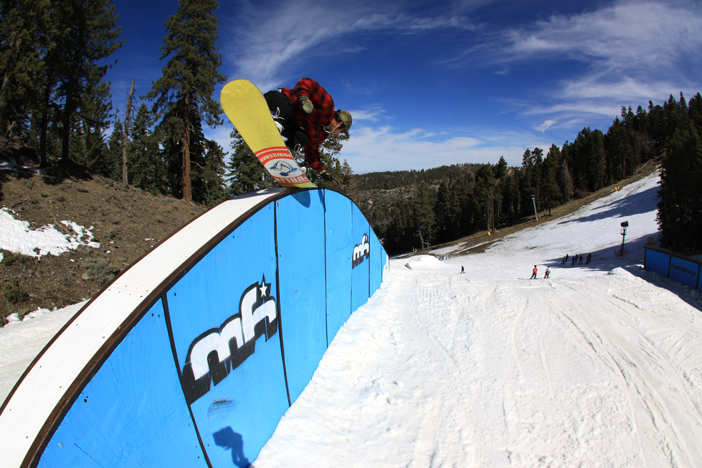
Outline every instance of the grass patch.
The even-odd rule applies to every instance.
[[[3,256],[2,261],[0,264],[7,267],[17,264],[20,265],[25,263],[29,261],[32,257],[24,255],[3,250],[2,253]]]
[[[19,283],[16,281],[11,285],[6,287],[3,294],[6,300],[12,304],[16,304],[24,301],[28,299],[29,297],[28,293],[24,289],[20,287]]]
[[[101,286],[103,286],[113,280],[120,271],[120,269],[109,263],[109,261],[104,259],[89,259],[84,262],[84,266],[87,270],[83,278],[87,280],[93,280]]]

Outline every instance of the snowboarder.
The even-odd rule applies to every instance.
[[[461,266],[461,270],[460,273],[463,274],[465,273],[464,268],[464,266]]]
[[[351,114],[344,110],[335,110],[333,100],[327,91],[311,78],[302,78],[293,89],[282,88],[277,91],[270,91],[264,95],[281,135],[286,139],[286,144],[295,154],[304,149],[305,160],[323,179],[339,186],[338,181],[328,174],[320,158],[319,145],[330,135],[337,135],[343,132],[348,136],[352,121]]]
[[[536,279],[537,277],[538,269],[536,265],[535,264],[532,273],[532,275],[530,279]]]
[[[547,268],[545,272],[544,279],[548,279],[550,275],[550,267],[547,266]]]

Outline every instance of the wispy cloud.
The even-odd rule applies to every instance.
[[[585,67],[581,73],[562,78],[556,85],[535,94],[533,104],[524,111],[525,115],[549,115],[552,119],[564,120],[582,112],[597,115],[618,115],[619,106],[628,103],[632,105],[644,104],[650,100],[665,100],[670,93],[699,91],[702,86],[702,32],[702,6],[698,3],[682,1],[620,1],[609,7],[572,16],[553,16],[526,26],[506,31],[469,50],[454,61],[454,65],[470,58],[471,65],[495,66],[498,74],[524,64],[545,63],[563,59],[578,62]]]
[[[555,16],[546,21],[539,21],[532,28],[507,32],[508,46],[505,50],[505,54],[523,59],[537,56],[550,57],[560,55],[576,60],[586,61],[597,68],[626,74],[640,72],[658,73],[661,68],[675,66],[693,50],[699,51],[702,46],[702,36],[699,32],[702,27],[702,12],[699,7],[691,3],[674,5],[660,2],[635,2],[629,1],[589,13],[567,17]]]
[[[536,130],[543,133],[545,130],[553,126],[558,121],[549,119],[549,120],[544,121],[542,124],[537,127],[536,126]]]
[[[353,117],[354,122],[364,121],[373,122],[377,122],[388,118],[386,110],[382,106],[378,105],[370,105],[360,109],[349,109],[349,111]]]
[[[254,3],[246,3],[246,21],[242,22],[239,16],[223,26],[234,40],[224,46],[225,66],[232,69],[238,76],[247,76],[262,89],[272,89],[289,78],[290,68],[312,58],[341,53],[357,53],[363,51],[365,47],[353,42],[345,43],[342,38],[356,32],[384,31],[408,34],[443,28],[472,28],[468,20],[458,16],[414,17],[401,12],[402,3],[367,1],[336,2],[317,2],[308,0],[293,2],[277,2],[274,8]]]

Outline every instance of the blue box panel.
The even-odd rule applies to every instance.
[[[326,319],[325,257],[324,222],[324,203],[322,191],[303,191],[284,198],[276,202],[276,220],[280,290],[281,325],[288,389],[291,402],[295,401],[310,380],[327,346]]]
[[[698,287],[699,265],[696,263],[672,256],[670,266],[670,279],[680,282],[693,288],[693,289]]]
[[[370,295],[370,277],[369,279],[371,250],[370,247],[369,224],[358,207],[354,204],[352,208],[352,243],[353,247],[352,266],[352,312],[356,310],[361,306],[366,303]]]
[[[658,274],[667,278],[669,274],[669,270],[670,256],[652,249],[646,249],[646,269],[654,272]]]
[[[267,341],[265,335],[256,340],[255,352],[204,397],[199,399],[191,405],[201,437],[209,458],[214,468],[245,467],[254,461],[275,430],[275,428],[289,406],[283,375],[283,360],[277,335]]]
[[[351,279],[353,250],[352,233],[352,202],[347,198],[332,191],[326,191],[326,217],[325,221],[326,243],[327,297],[327,330],[328,344],[330,344],[338,331],[351,314]]]
[[[274,207],[272,202],[245,221],[185,274],[167,293],[172,332],[182,373],[182,387],[213,467],[232,466],[232,461],[254,460],[289,406],[284,374],[279,326],[274,229]]]
[[[134,467],[139,460],[148,460],[148,467],[171,468],[175,466],[208,467],[182,392],[168,334],[163,307],[160,300],[129,333],[108,358],[74,403],[47,446],[38,465],[39,467],[74,468],[103,466],[108,467]]]

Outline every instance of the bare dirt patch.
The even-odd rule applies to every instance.
[[[51,166],[38,175],[28,164],[25,168],[0,169],[0,205],[10,209],[15,219],[29,222],[33,230],[50,225],[66,234],[71,232],[60,221],[71,221],[90,230],[100,248],[82,246],[59,255],[44,255],[38,258],[13,254],[3,250],[3,260],[0,264],[0,324],[13,312],[22,316],[39,308],[51,309],[64,307],[94,296],[118,275],[173,233],[206,210],[204,206],[164,196],[157,196],[103,177],[89,174],[79,166]]]

